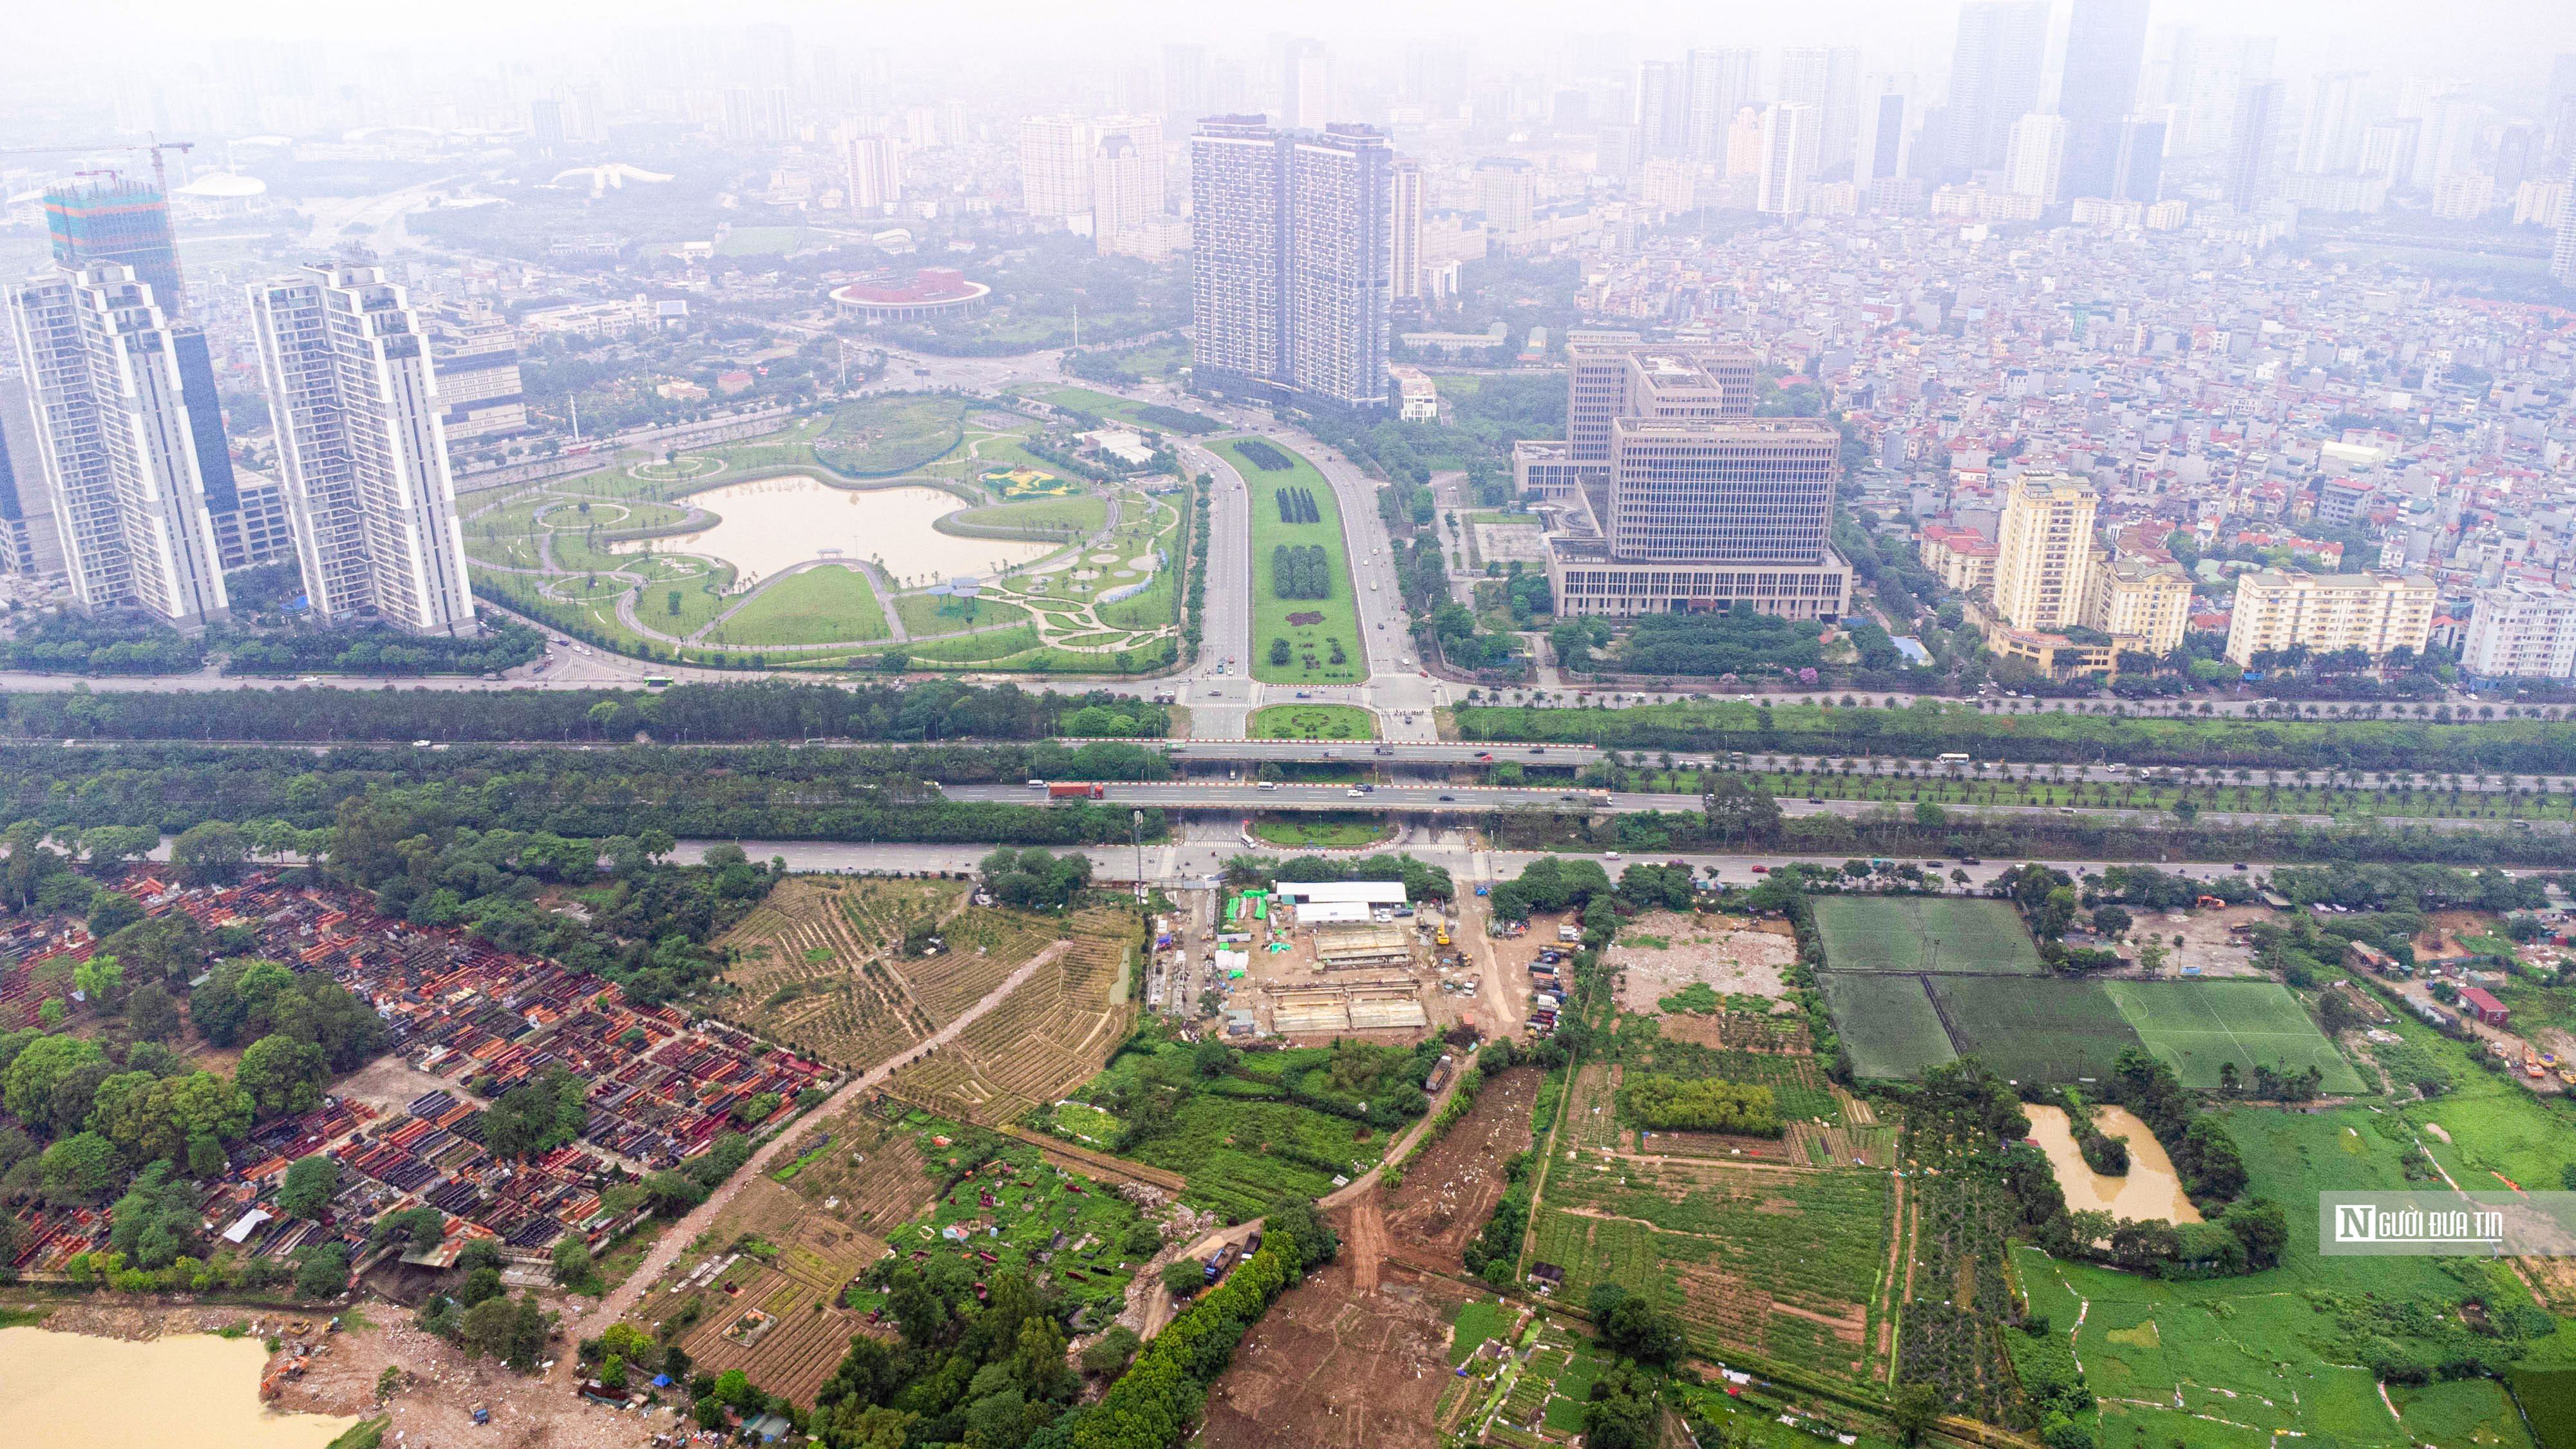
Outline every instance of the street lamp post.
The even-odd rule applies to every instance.
[[[1131,810],[1131,847],[1134,853],[1136,898],[1141,902],[1146,898],[1145,878],[1142,870],[1141,839],[1142,812],[1140,808]]]

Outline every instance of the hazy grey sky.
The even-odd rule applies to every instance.
[[[92,40],[134,21],[173,41],[217,36],[306,34],[313,25],[356,46],[416,43],[429,51],[534,49],[550,54],[605,46],[620,28],[659,25],[717,26],[781,19],[818,43],[987,48],[998,58],[1061,57],[1150,63],[1166,39],[1250,46],[1279,31],[1321,37],[1356,58],[1409,39],[1472,36],[1495,64],[1537,62],[1572,34],[1624,31],[1649,55],[1691,44],[1862,44],[1872,68],[1937,68],[1946,62],[1956,11],[1954,0],[1817,0],[1679,5],[1657,0],[1300,0],[1295,4],[1157,0],[1028,4],[1028,0],[932,0],[902,4],[837,0],[743,0],[718,7],[701,0],[442,0],[430,5],[317,6],[309,0],[97,0],[74,7],[4,0],[13,27]],[[2277,34],[2284,73],[2356,66],[2394,74],[2438,71],[2511,84],[2537,80],[2554,52],[2576,51],[2576,0],[2155,0],[2151,23],[2189,23],[2221,31]]]

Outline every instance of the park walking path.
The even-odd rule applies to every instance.
[[[792,1124],[757,1147],[743,1166],[699,1205],[664,1232],[632,1273],[568,1330],[574,1339],[597,1335],[583,1331],[593,1321],[603,1328],[629,1314],[699,1236],[708,1231],[740,1190],[759,1177],[790,1141],[800,1135]],[[961,1032],[1070,949],[1070,942],[1059,941],[1046,948],[935,1033],[849,1081],[820,1107],[796,1120],[800,1124],[826,1120],[851,1107],[901,1069],[953,1041]],[[578,1355],[565,1354],[557,1361],[552,1377],[566,1381],[579,1374]]]

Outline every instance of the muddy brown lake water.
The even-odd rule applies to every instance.
[[[320,1449],[358,1422],[353,1418],[271,1412],[259,1399],[258,1387],[268,1356],[257,1339],[181,1333],[135,1342],[26,1327],[0,1328],[0,1442],[64,1449]]]
[[[2076,1146],[2065,1110],[2054,1106],[2026,1105],[2024,1109],[2032,1123],[2032,1136],[2050,1160],[2071,1211],[2111,1211],[2115,1216],[2137,1221],[2158,1220],[2179,1224],[2203,1221],[2183,1190],[2165,1151],[2141,1119],[2119,1106],[2095,1107],[2093,1120],[2102,1134],[2127,1138],[2131,1166],[2125,1177],[2096,1174],[2084,1162]]]

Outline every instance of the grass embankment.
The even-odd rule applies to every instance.
[[[1587,742],[1618,749],[1734,750],[1810,754],[1839,758],[1863,755],[1929,757],[1963,751],[1980,760],[2088,764],[2108,761],[2214,769],[2267,768],[2425,772],[2560,771],[2576,768],[2576,733],[2561,723],[2524,719],[2445,724],[2419,720],[2120,717],[2051,710],[2029,713],[1984,712],[1966,704],[1923,701],[1903,709],[1709,701],[1602,709],[1467,705],[1453,712],[1463,739]]]
[[[2481,790],[2430,783],[2423,787],[2349,788],[2323,783],[2275,785],[2227,780],[2225,771],[2213,771],[2211,779],[2187,781],[2081,781],[2056,779],[2057,765],[2009,765],[1983,771],[1930,766],[1894,775],[1862,773],[1855,757],[1834,757],[1834,769],[1729,773],[1782,799],[1847,800],[1894,804],[2171,811],[2184,800],[2201,813],[2329,816],[2347,820],[2381,818],[2576,820],[2576,796],[2519,790]],[[1705,771],[1644,769],[1623,772],[1619,787],[1649,792],[1704,793],[1716,777]]]
[[[962,633],[1028,620],[1029,611],[1015,604],[981,597],[961,598],[952,595],[908,594],[895,598],[896,611],[908,635],[915,640]]]
[[[709,634],[708,642],[719,647],[745,648],[860,642],[885,639],[891,633],[872,584],[858,570],[842,565],[822,565],[773,581]]]
[[[963,536],[1021,538],[1061,541],[1098,531],[1106,521],[1106,500],[1096,495],[1087,494],[1055,498],[1033,498],[969,508],[940,517],[934,524],[940,531]]]
[[[966,403],[963,399],[928,395],[895,395],[859,399],[843,404],[833,412],[828,428],[811,445],[816,460],[834,471],[852,477],[888,477],[908,472],[947,455],[963,442]]]

